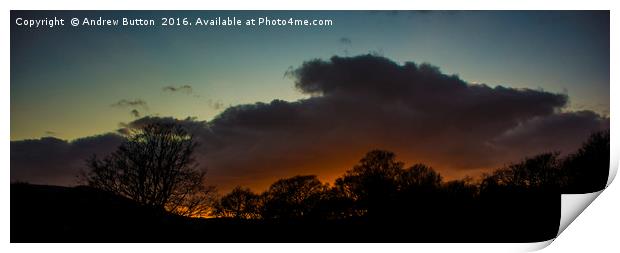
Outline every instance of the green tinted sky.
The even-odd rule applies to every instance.
[[[119,123],[133,120],[129,109],[110,106],[122,99],[146,101],[148,106],[137,108],[144,114],[183,118],[190,116],[207,121],[230,105],[280,99],[292,101],[305,96],[295,90],[292,80],[284,76],[286,70],[314,58],[328,58],[333,55],[355,55],[373,52],[398,61],[428,62],[439,67],[444,73],[457,74],[466,81],[514,87],[542,88],[549,91],[568,94],[571,100],[570,109],[590,109],[605,114],[609,114],[609,12],[371,12],[365,11],[345,12],[20,12],[12,11],[11,16],[11,140],[18,140],[52,135],[65,140],[108,132],[118,128]],[[335,25],[328,27],[230,27],[208,28],[186,27],[136,27],[132,28],[58,27],[51,29],[30,29],[14,25],[16,17],[42,18],[56,16],[68,19],[72,17],[111,18],[134,17],[152,18],[159,22],[159,17],[222,17],[255,18],[262,17],[331,19]],[[192,94],[163,92],[163,87],[192,85]]]

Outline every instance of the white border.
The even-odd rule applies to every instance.
[[[427,9],[452,10],[492,9],[503,10],[507,9],[528,10],[546,9],[571,10],[590,10],[594,9],[605,10],[611,9],[611,69],[618,69],[618,51],[612,45],[618,45],[618,31],[614,32],[618,22],[617,8],[609,1],[596,1],[555,0],[547,1],[534,0],[508,1],[486,0],[417,1],[393,0],[371,1],[346,1],[318,0],[301,2],[268,0],[258,1],[204,1],[190,2],[153,0],[149,1],[118,2],[114,1],[99,2],[70,0],[58,1],[26,1],[14,2],[2,1],[3,11],[0,15],[4,23],[2,27],[2,75],[5,84],[1,87],[2,118],[10,119],[10,49],[9,45],[10,31],[10,10],[31,9],[67,10],[90,9],[117,10],[183,10],[187,9],[206,10],[243,10],[247,9],[272,10],[306,9],[315,10],[362,10]],[[0,232],[4,241],[3,248],[12,252],[77,252],[144,251],[165,252],[181,250],[227,252],[330,252],[409,252],[413,250],[448,252],[492,252],[512,250],[535,250],[550,243],[528,244],[155,244],[32,244],[28,245],[14,244],[9,245],[10,214],[7,205],[0,209]],[[600,249],[594,251],[618,252],[617,236],[620,225],[618,221],[620,188],[616,185],[610,185],[592,205],[564,231],[546,251],[553,252],[581,252],[585,250]],[[0,160],[4,166],[0,178],[4,183],[0,195],[4,203],[9,203],[10,159],[9,153],[10,125],[6,119],[0,130],[5,139],[0,151]],[[612,136],[612,167],[617,168],[620,148],[618,140]],[[611,97],[619,97],[618,89],[611,85]],[[611,99],[611,115],[618,107],[618,103]],[[618,125],[617,120],[611,117],[612,134]],[[619,80],[612,70],[610,83],[615,84]]]

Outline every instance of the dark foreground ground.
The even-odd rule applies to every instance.
[[[560,217],[560,195],[508,196],[457,208],[443,208],[427,212],[419,212],[407,217],[387,217],[379,219],[355,219],[324,221],[274,221],[219,219],[194,219],[175,216],[141,208],[129,200],[85,187],[70,188],[66,187],[23,184],[12,184],[11,189],[11,203],[10,210],[11,232],[11,243],[28,242],[532,242],[553,239],[557,233]]]

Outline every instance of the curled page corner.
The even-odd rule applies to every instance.
[[[555,239],[555,238],[544,241],[532,243],[530,243],[519,248],[518,250],[521,252],[532,252],[541,250],[545,248],[551,244]]]
[[[618,160],[614,159],[612,159],[609,172],[608,179],[606,186],[607,187],[609,186],[615,177],[617,173],[618,167]],[[612,153],[613,157],[618,157],[620,154],[615,154],[613,151]]]
[[[592,202],[609,186],[615,177],[617,173],[619,160],[615,159],[611,159],[610,164],[610,168],[608,176],[608,180],[605,188],[599,191],[590,193],[576,194],[561,194],[561,215],[558,233],[557,233],[556,237],[560,235]],[[618,156],[612,151],[613,158]]]
[[[557,236],[559,236],[566,228],[570,224],[575,220],[577,216],[583,212],[600,194],[604,189],[599,191],[590,193],[578,194],[561,194],[561,215],[559,228]]]

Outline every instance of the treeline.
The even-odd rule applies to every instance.
[[[205,175],[193,158],[194,137],[180,126],[172,124],[152,124],[131,132],[115,152],[103,158],[93,157],[87,160],[88,169],[81,176],[86,185],[73,188],[11,184],[11,228],[14,241],[52,241],[239,242],[529,242],[549,240],[557,236],[560,221],[561,193],[584,193],[602,190],[607,183],[610,157],[610,131],[593,133],[575,153],[567,155],[552,152],[537,155],[498,169],[475,180],[470,177],[446,182],[435,169],[423,164],[404,165],[391,151],[372,150],[331,185],[323,182],[313,175],[297,176],[276,181],[264,192],[256,193],[247,188],[239,187],[220,197],[213,188],[205,185]],[[206,216],[215,217],[211,219],[193,219]]]
[[[131,200],[142,208],[165,214],[174,214],[191,217],[215,217],[215,219],[189,219],[190,227],[201,231],[208,228],[218,231],[209,235],[214,239],[229,241],[243,231],[244,237],[239,241],[343,241],[397,241],[401,242],[422,241],[485,241],[520,242],[549,240],[557,235],[560,219],[561,193],[586,193],[602,190],[607,182],[610,157],[610,133],[606,131],[592,134],[575,153],[567,155],[552,152],[537,155],[498,169],[476,180],[468,178],[446,182],[435,169],[423,164],[416,164],[406,167],[391,151],[379,150],[370,151],[355,165],[331,185],[322,182],[314,175],[297,176],[276,181],[265,192],[256,193],[247,188],[239,187],[222,196],[218,196],[212,187],[205,186],[205,175],[193,158],[193,151],[197,144],[192,135],[180,126],[172,124],[152,124],[131,132],[115,152],[101,159],[93,157],[87,161],[89,169],[82,177],[88,186]],[[394,228],[405,229],[407,233],[399,233]]]
[[[397,159],[393,152],[382,150],[374,150],[367,153],[353,168],[349,170],[332,185],[321,182],[315,175],[297,176],[276,181],[263,193],[254,193],[249,188],[237,187],[213,203],[214,216],[224,218],[273,220],[338,220],[344,219],[397,220],[423,219],[431,217],[435,219],[452,220],[453,224],[468,217],[496,217],[492,210],[499,211],[505,209],[517,216],[523,207],[524,211],[519,214],[526,216],[526,208],[543,209],[559,200],[559,193],[585,193],[598,191],[604,188],[607,182],[610,157],[609,131],[593,133],[577,152],[563,157],[558,153],[546,153],[527,158],[520,162],[503,167],[477,180],[466,178],[460,180],[444,181],[441,174],[425,164],[417,164],[407,167]]]

